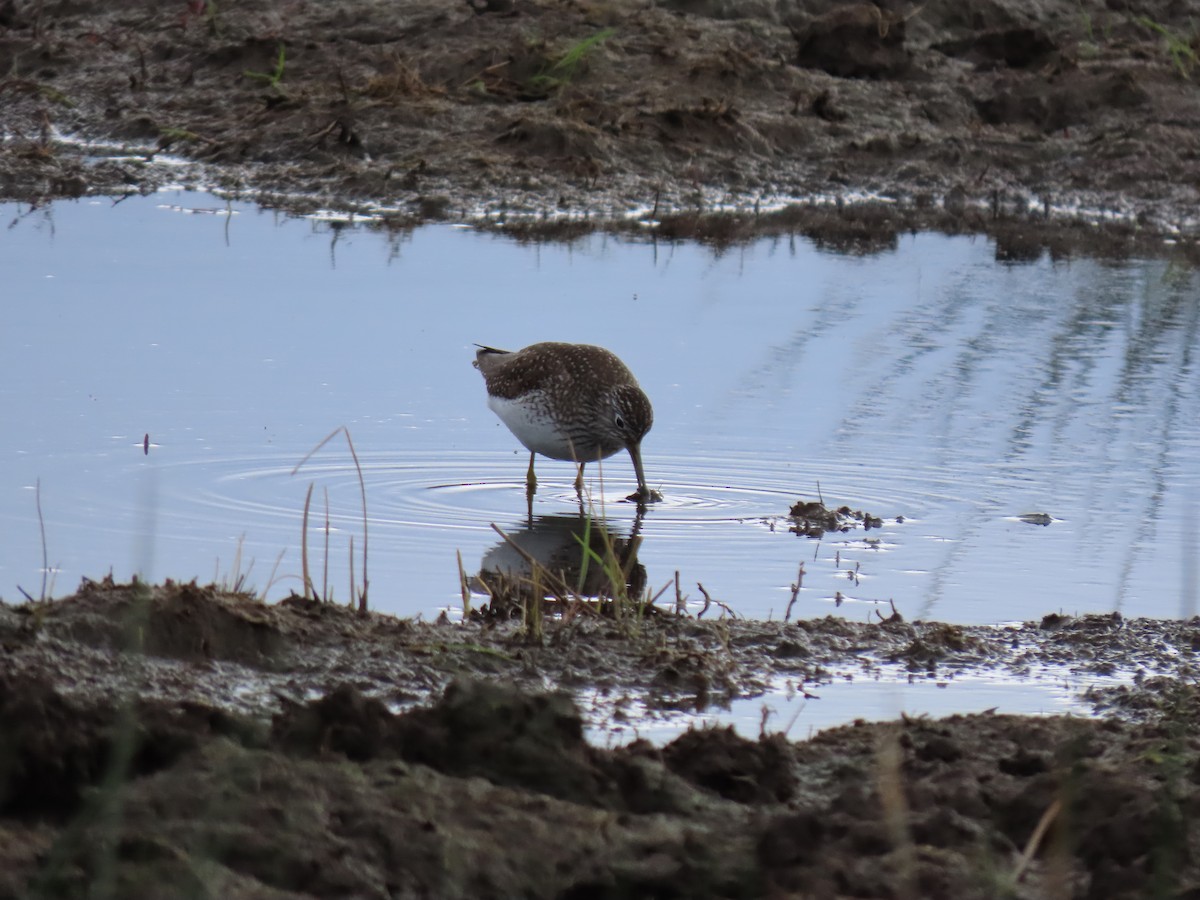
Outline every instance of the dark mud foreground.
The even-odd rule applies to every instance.
[[[979,897],[1195,897],[1200,890],[1200,844],[1192,825],[1200,804],[1200,708],[1191,661],[1200,647],[1200,624],[1053,617],[1018,629],[964,628],[889,620],[862,626],[833,618],[788,624],[655,616],[619,621],[585,615],[548,624],[543,641],[533,643],[512,624],[423,623],[355,613],[295,597],[276,606],[194,585],[86,584],[70,599],[0,609],[0,896],[7,897]],[[751,741],[724,730],[689,731],[663,748],[640,741],[608,751],[585,742],[581,715],[568,693],[538,687],[590,684],[664,705],[754,693],[766,678],[783,675],[816,685],[836,671],[898,666],[913,672],[1026,667],[1063,658],[1096,673],[1136,665],[1136,684],[1100,697],[1114,714],[1102,719],[984,715],[846,726],[797,744],[776,732]]]
[[[115,0],[101,4],[43,0],[0,0],[0,197],[41,203],[58,197],[148,191],[167,182],[206,186],[299,212],[316,208],[374,211],[398,228],[435,218],[481,221],[535,234],[568,235],[595,227],[655,227],[658,234],[727,243],[769,232],[802,232],[835,246],[861,251],[888,247],[908,227],[992,232],[1004,258],[1157,248],[1169,234],[1194,253],[1200,203],[1200,40],[1194,4],[1172,0],[1001,0],[855,3],[836,0],[407,0],[274,3],[267,0]],[[61,140],[63,135],[106,143],[110,153]],[[156,166],[165,153],[190,165]]]

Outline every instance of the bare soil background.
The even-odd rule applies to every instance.
[[[51,0],[2,0],[0,9],[0,196],[33,202],[92,193],[150,190],[167,181],[215,186],[293,210],[383,208],[394,222],[476,217],[534,230],[543,215],[581,227],[627,225],[630,215],[656,221],[662,234],[732,240],[771,230],[799,230],[848,245],[888,246],[888,235],[912,227],[991,231],[1004,238],[1000,254],[1088,251],[1176,233],[1195,238],[1200,197],[1200,94],[1195,88],[1200,40],[1194,5],[1182,0],[1007,0],[853,3],[830,0],[463,0],[366,0],[274,3],[263,0],[124,0],[100,5]],[[60,141],[61,134],[139,150],[112,157]],[[195,163],[190,170],[151,164],[165,152]],[[801,201],[781,216],[764,213],[788,196]],[[720,209],[739,211],[714,225],[706,216]]]

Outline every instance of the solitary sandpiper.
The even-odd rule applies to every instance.
[[[642,504],[662,499],[646,485],[639,445],[653,423],[652,405],[631,372],[616,355],[598,346],[544,341],[514,352],[478,345],[475,364],[485,379],[490,407],[531,454],[527,478],[527,492],[531,497],[535,490],[534,457],[539,453],[552,459],[575,461],[579,466],[575,483],[577,493],[582,491],[584,464],[611,456],[624,448],[630,453],[638,483],[637,492],[628,498]]]

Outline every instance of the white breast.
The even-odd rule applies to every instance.
[[[523,404],[509,399],[489,396],[488,405],[527,449],[553,459],[566,460],[576,460],[570,442],[566,436],[555,429],[551,420],[537,404]]]

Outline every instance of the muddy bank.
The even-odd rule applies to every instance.
[[[0,637],[8,651],[3,663],[8,673],[46,677],[71,693],[126,694],[173,703],[202,703],[253,717],[274,714],[284,701],[299,703],[327,693],[344,680],[398,710],[431,699],[458,677],[498,680],[530,692],[550,686],[590,693],[589,725],[603,733],[635,704],[648,712],[717,708],[786,684],[820,695],[820,685],[856,679],[950,679],[976,670],[1024,680],[1050,670],[1080,676],[1081,690],[1089,675],[1106,680],[1118,694],[1146,678],[1186,676],[1200,645],[1200,620],[1164,621],[1107,616],[1051,617],[1017,627],[966,626],[906,621],[897,613],[860,623],[833,616],[788,622],[731,618],[714,607],[705,618],[675,614],[666,600],[652,611],[615,618],[570,606],[534,630],[507,616],[474,615],[468,623],[428,622],[375,614],[363,616],[343,607],[294,596],[270,606],[248,596],[190,584],[122,584],[85,581],[74,595],[54,603],[0,606]]]
[[[38,203],[58,197],[151,190],[165,183],[204,184],[301,212],[317,208],[373,210],[394,226],[432,219],[480,219],[558,238],[578,229],[655,220],[663,234],[727,242],[771,230],[802,230],[861,251],[880,247],[908,227],[998,231],[1018,260],[1047,247],[1074,253],[1099,224],[1119,249],[1156,247],[1164,234],[1194,235],[1200,194],[1200,99],[1194,89],[1198,40],[1189,7],[1171,0],[1014,2],[897,4],[764,2],[511,0],[297,3],[124,0],[101,5],[6,0],[0,12],[0,196]],[[64,135],[101,142],[114,149],[104,153],[59,139]],[[789,197],[802,199],[782,216],[768,215]],[[723,208],[737,214],[711,221],[708,214]]]
[[[69,599],[0,610],[0,897],[150,896],[171,885],[171,896],[282,897],[706,897],[827,896],[898,897],[1190,897],[1200,884],[1194,819],[1200,756],[1192,659],[1200,646],[1200,623],[1053,617],[1015,629],[969,628],[889,619],[863,625],[832,619],[786,623],[698,620],[669,614],[550,622],[538,641],[513,622],[423,623],[358,613],[297,598],[275,605],[194,585],[87,583]],[[750,695],[782,672],[814,688],[835,672],[896,666],[917,676],[974,669],[1019,671],[1049,660],[1100,672],[1131,670],[1129,685],[1097,694],[1106,718],[971,716],[844,726],[798,743],[768,729],[755,741],[721,728],[687,732],[662,748],[640,740],[607,751],[589,744],[571,691],[592,683],[655,703],[708,703],[720,695]]]

